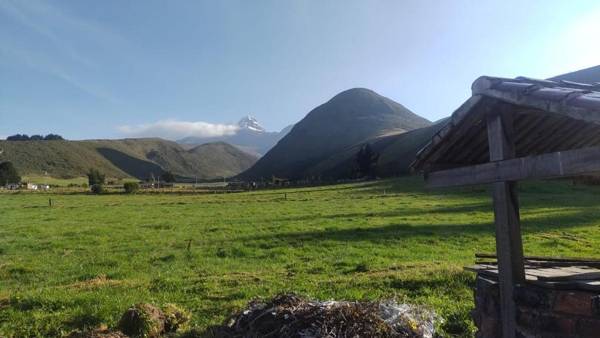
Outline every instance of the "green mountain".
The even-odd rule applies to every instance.
[[[252,167],[240,176],[249,179],[268,178],[275,176],[296,179],[323,174],[327,172],[333,173],[340,171],[332,169],[337,167],[341,158],[348,158],[354,149],[364,143],[399,134],[419,128],[430,126],[431,122],[413,113],[405,107],[368,89],[360,88],[355,88],[340,93],[327,102],[311,111],[304,119],[297,123],[287,135]]]
[[[156,138],[140,139],[65,141],[0,141],[0,161],[11,161],[15,166],[21,175],[41,175],[46,174],[53,177],[61,177],[65,178],[83,176],[91,168],[97,168],[108,176],[118,178],[133,177],[142,179],[154,175],[159,175],[165,171],[170,171],[180,178],[189,178],[208,179],[233,176],[248,168],[255,162],[257,158],[223,142],[205,144],[186,150],[176,143]]]

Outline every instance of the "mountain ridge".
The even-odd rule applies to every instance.
[[[225,143],[209,143],[186,150],[175,142],[157,138],[128,138],[116,140],[102,139],[72,141],[0,141],[0,161],[11,161],[22,175],[39,175],[46,174],[56,177],[73,177],[84,176],[90,168],[97,168],[110,177],[120,178],[131,177],[143,179],[153,175],[157,176],[166,171],[170,171],[180,178],[192,178],[209,179],[235,175],[248,168],[256,161],[255,157]]]

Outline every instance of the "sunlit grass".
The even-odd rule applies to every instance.
[[[405,178],[357,184],[232,194],[152,194],[95,196],[83,194],[52,194],[53,208],[48,207],[48,195],[37,193],[0,194],[0,336],[59,336],[75,328],[93,327],[103,324],[114,326],[120,315],[129,305],[140,302],[180,304],[194,313],[193,325],[201,328],[220,323],[228,315],[255,297],[269,297],[281,292],[293,292],[320,299],[369,299],[390,298],[430,306],[450,320],[458,323],[458,333],[468,335],[468,313],[472,306],[472,275],[462,270],[463,266],[472,263],[475,252],[494,252],[491,200],[487,190],[478,188],[449,191],[424,191],[420,179]],[[531,183],[520,189],[526,254],[542,255],[594,256],[600,244],[600,188],[572,186],[569,182]]]

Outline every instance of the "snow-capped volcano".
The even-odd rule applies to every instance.
[[[256,118],[250,115],[244,117],[238,122],[238,126],[242,129],[245,129],[253,131],[262,133],[267,131],[259,124],[259,123]]]
[[[217,137],[186,137],[177,141],[179,144],[196,145],[212,142],[223,141],[235,146],[242,150],[255,155],[262,156],[270,149],[284,136],[291,130],[292,126],[288,126],[279,132],[271,132],[262,127],[255,117],[249,115],[240,119],[237,125],[237,129],[234,134]]]

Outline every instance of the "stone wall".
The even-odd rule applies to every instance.
[[[517,286],[515,292],[515,298],[518,308],[517,315],[518,337],[553,338],[572,337],[585,338],[600,337],[600,292],[593,292],[578,290],[556,290],[527,284],[522,286]],[[496,280],[478,275],[476,280],[475,299],[475,308],[472,314],[478,330],[476,337],[485,338],[501,337],[499,290]]]

